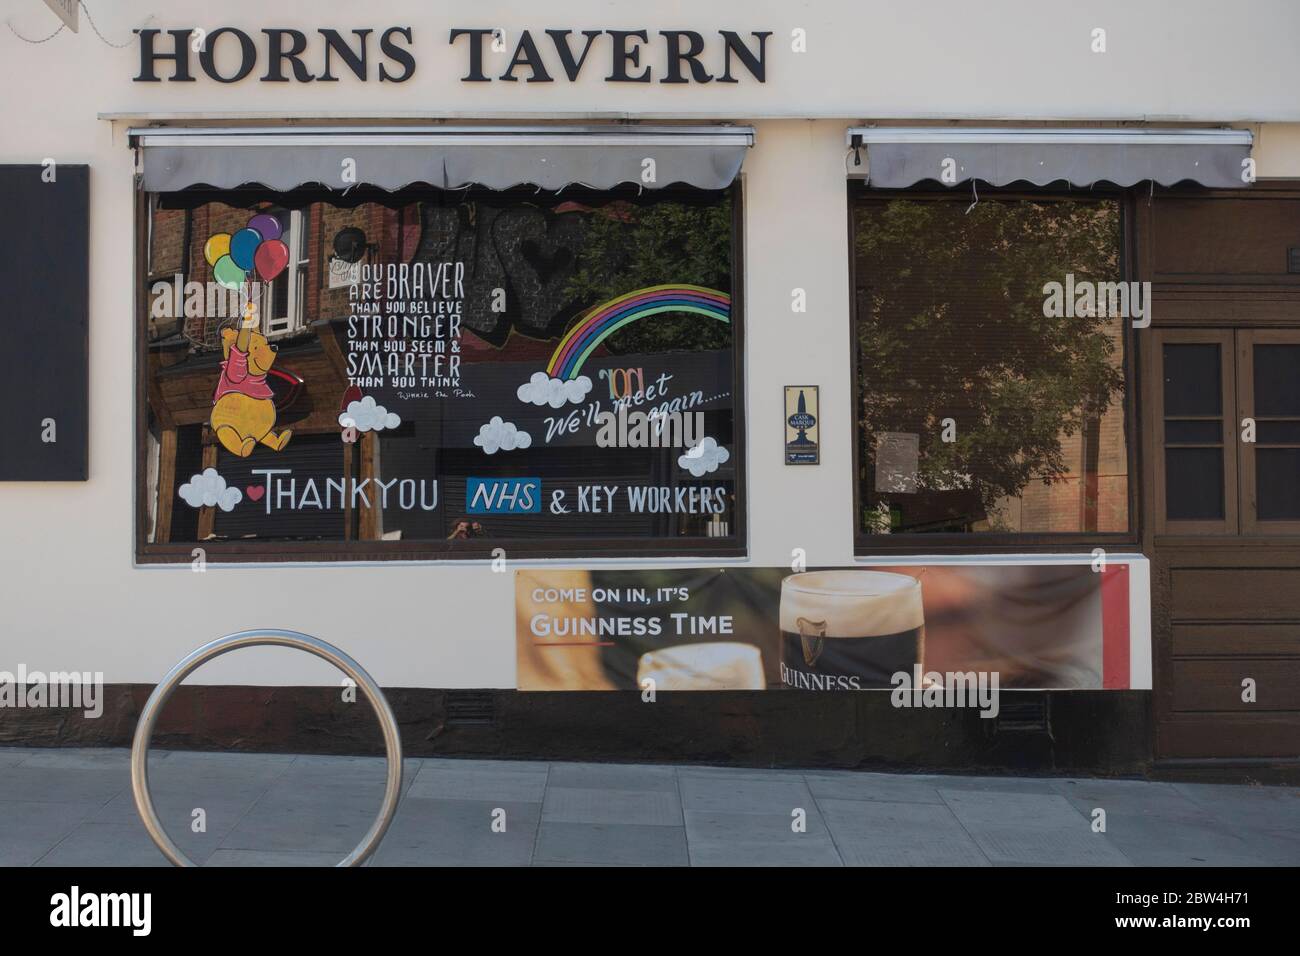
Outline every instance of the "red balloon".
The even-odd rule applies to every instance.
[[[289,250],[283,241],[276,239],[263,241],[256,249],[254,260],[256,271],[263,280],[268,282],[276,278],[287,266],[289,259]]]

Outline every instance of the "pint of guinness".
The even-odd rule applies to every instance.
[[[810,572],[791,575],[782,581],[780,616],[782,636],[781,679],[786,688],[810,690],[848,690],[891,687],[890,677],[901,670],[910,674],[915,665],[923,664],[924,622],[920,580],[906,575],[857,569]]]
[[[708,642],[673,646],[643,654],[638,661],[637,684],[644,689],[646,679],[653,679],[657,690],[763,690],[766,686],[760,649],[752,644],[732,642]]]

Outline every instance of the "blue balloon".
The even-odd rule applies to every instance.
[[[234,234],[231,239],[229,255],[236,265],[246,271],[251,271],[254,267],[256,250],[263,240],[261,234],[252,228],[245,228]]]

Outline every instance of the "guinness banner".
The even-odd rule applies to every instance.
[[[1148,571],[1143,560],[1098,560],[1090,563],[1001,563],[876,566],[798,572],[769,568],[613,571],[529,569],[516,572],[517,683],[520,690],[797,690],[806,692],[943,688],[978,680],[1003,689],[1124,689],[1150,686],[1148,609],[1131,607],[1131,596],[1146,594],[1145,586],[1131,587],[1131,576]]]

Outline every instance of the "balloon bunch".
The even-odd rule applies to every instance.
[[[271,214],[261,213],[251,217],[246,227],[233,234],[219,233],[209,237],[204,248],[205,258],[212,268],[215,280],[225,288],[238,289],[247,281],[248,273],[254,270],[261,279],[268,282],[277,277],[289,263],[289,249],[281,239],[283,228],[279,220]]]

